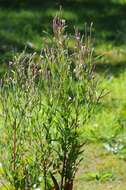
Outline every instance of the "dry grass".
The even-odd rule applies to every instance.
[[[117,158],[119,157],[115,154],[111,154],[113,153],[108,154],[101,144],[91,144],[84,148],[86,148],[85,154],[86,156],[84,163],[83,162],[78,172],[77,179],[76,177],[74,189],[77,190],[121,190],[125,190],[126,184],[126,164],[124,160]],[[86,174],[91,173],[101,172],[102,173],[103,171],[106,172],[106,173],[111,171],[113,175],[113,179],[108,177],[108,179],[102,180],[95,179],[91,179],[91,177],[86,178]]]

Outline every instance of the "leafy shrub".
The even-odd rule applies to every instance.
[[[54,17],[53,24],[54,37],[50,39],[51,43],[46,44],[40,55],[36,53],[32,54],[27,54],[24,52],[19,56],[15,58],[14,62],[10,64],[10,67],[1,84],[0,93],[1,102],[2,124],[3,139],[1,140],[2,152],[1,157],[4,173],[3,177],[5,186],[10,185],[14,190],[34,189],[34,187],[41,187],[45,190],[53,189],[58,190],[73,190],[73,182],[79,165],[83,158],[83,150],[85,142],[82,135],[86,122],[88,121],[100,99],[101,93],[98,96],[97,85],[97,81],[95,75],[95,68],[93,64],[93,51],[90,40],[91,36],[81,37],[80,32],[75,28],[75,36],[65,34],[65,21],[60,19],[59,17]],[[73,44],[71,49],[70,46],[71,42]]]

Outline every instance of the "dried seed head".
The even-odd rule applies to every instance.
[[[13,62],[11,61],[9,61],[9,66],[12,66],[13,64]]]
[[[80,37],[80,33],[77,27],[75,30],[75,37],[77,41],[80,41],[81,35]]]
[[[60,18],[56,16],[53,20],[53,31],[56,37],[58,37],[58,35],[59,35],[62,30],[63,32],[63,30],[65,26],[65,20],[61,20]]]

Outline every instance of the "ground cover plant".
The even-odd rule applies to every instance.
[[[1,156],[3,173],[1,173],[2,177],[2,184],[5,189],[26,190],[34,189],[39,187],[45,190],[53,189],[58,190],[72,190],[75,176],[81,161],[83,160],[83,155],[85,140],[86,139],[82,136],[85,125],[93,113],[97,106],[101,97],[103,97],[103,91],[98,91],[98,82],[95,75],[95,67],[93,63],[93,49],[91,45],[91,29],[92,25],[85,35],[86,36],[81,36],[79,30],[75,28],[75,36],[66,35],[65,30],[66,26],[64,20],[57,16],[53,20],[53,30],[54,36],[42,50],[40,54],[35,53],[27,55],[25,51],[12,62],[10,61],[9,70],[1,82],[0,96],[1,102],[2,131],[5,138],[1,139]],[[73,48],[68,47],[72,39]]]

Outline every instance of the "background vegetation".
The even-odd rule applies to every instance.
[[[35,50],[39,52],[42,46],[46,36],[43,31],[51,32],[52,19],[61,4],[64,10],[63,14],[69,26],[67,30],[73,34],[73,24],[77,26],[81,32],[84,30],[84,23],[94,22],[93,36],[95,51],[95,55],[99,55],[99,59],[95,59],[98,77],[102,81],[101,86],[107,89],[109,92],[99,105],[97,112],[92,120],[88,124],[85,129],[83,134],[85,139],[87,140],[86,150],[84,154],[85,159],[81,166],[76,179],[75,188],[79,190],[84,189],[96,189],[100,190],[102,189],[125,190],[126,166],[125,162],[126,158],[126,132],[125,128],[126,124],[126,65],[126,35],[125,37],[126,29],[126,23],[125,19],[126,15],[126,0],[76,0],[54,1],[48,0],[44,1],[36,0],[17,1],[1,0],[0,13],[0,73],[3,74],[13,56],[23,50],[27,45],[27,51],[31,52]]]

